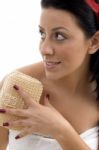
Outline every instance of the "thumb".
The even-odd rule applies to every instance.
[[[45,106],[50,108],[55,112],[59,114],[59,113],[54,106],[50,103],[49,98],[49,94],[47,94],[44,99],[44,104]]]
[[[56,109],[51,105],[51,104],[49,100],[49,95],[47,93],[44,99],[44,105],[48,107]]]
[[[44,99],[44,105],[49,107],[53,106],[50,104],[49,98],[49,94],[46,94],[45,98]]]

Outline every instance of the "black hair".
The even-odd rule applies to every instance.
[[[85,33],[86,37],[90,38],[91,37],[99,30],[99,20],[97,18],[95,13],[92,9],[86,2],[86,0],[41,0],[41,7],[44,8],[53,8],[62,10],[67,11],[71,13],[76,16],[77,19],[80,27],[82,28]],[[95,90],[97,95],[97,99],[99,102],[99,50],[97,50],[97,52],[93,54],[91,54],[90,63],[91,78],[91,82],[94,81],[96,81],[96,88]],[[96,0],[96,3],[99,3],[99,0]]]

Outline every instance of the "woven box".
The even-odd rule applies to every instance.
[[[31,76],[25,74],[18,71],[17,71],[10,73],[6,78],[3,84],[2,88],[0,92],[0,107],[3,108],[20,108],[25,109],[26,107],[24,103],[24,100],[23,99],[13,87],[14,85],[18,85],[22,87],[24,91],[25,91],[30,94],[33,99],[34,100],[39,103],[40,98],[43,90],[43,86],[41,82],[40,81],[36,79],[31,77]],[[14,115],[2,114],[0,114],[0,126],[2,126],[3,122],[6,122],[19,119],[22,117],[18,117]],[[19,130],[22,128],[18,127],[17,127],[12,129]]]

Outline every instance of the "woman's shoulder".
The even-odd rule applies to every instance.
[[[44,67],[43,66],[43,62],[38,62],[36,63],[35,63],[28,65],[22,67],[17,69],[16,70],[28,75],[30,75],[30,76],[38,79],[39,80],[43,80],[43,79],[45,76]]]
[[[44,90],[43,91],[41,103],[43,103],[43,98],[45,91],[44,93],[46,85],[45,84],[46,80],[44,68],[43,62],[36,62],[38,63],[29,64],[31,65],[24,66],[20,68],[16,69],[16,71],[19,71],[25,74],[37,79],[42,82]]]

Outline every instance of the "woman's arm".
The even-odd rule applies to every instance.
[[[61,146],[63,150],[67,150],[65,149],[70,150],[91,150],[91,148],[88,148],[90,147],[86,145],[84,141],[80,138],[79,134],[73,129],[75,128],[71,128],[73,127],[69,125],[68,128],[64,123],[64,125],[59,127],[58,132],[56,132],[56,134],[54,136],[57,141],[58,141]]]
[[[8,142],[8,138],[9,130],[5,128],[0,126],[0,150],[6,150],[7,148]],[[1,89],[5,78],[1,81],[0,85],[0,89]]]
[[[9,132],[8,129],[5,128],[0,126],[0,150],[6,150],[7,149],[8,141],[8,136]]]
[[[42,73],[42,67],[43,69],[42,65],[43,67],[42,62],[40,62],[38,63],[33,64],[26,66],[25,66],[21,68],[15,69],[31,76],[33,76],[39,78],[40,78],[40,73],[37,71],[41,71]],[[9,130],[6,128],[0,126],[0,150],[6,150],[7,148],[8,142],[8,138]],[[2,79],[2,81],[0,83],[0,90],[1,90],[3,83],[7,75]]]
[[[27,97],[26,94],[20,90],[21,88],[18,89],[19,93],[23,96],[24,100],[29,102],[29,99],[30,99],[30,103],[33,105],[33,109],[31,109],[32,107],[31,107],[24,111],[25,110],[6,110],[6,113],[25,116],[25,115],[29,116],[27,120],[23,120],[10,123],[9,122],[9,126],[14,126],[19,125],[19,126],[23,124],[29,127],[26,132],[24,129],[18,136],[18,138],[20,138],[28,134],[38,131],[39,133],[38,128],[42,133],[46,134],[46,133],[50,135],[50,134],[58,141],[61,146],[63,150],[91,150],[84,142],[80,137],[79,135],[69,123],[56,111],[55,112],[53,106],[50,108],[48,104],[47,107],[35,103],[31,103],[33,102],[29,96],[29,94]],[[37,63],[39,64],[36,64],[25,67],[18,69],[20,71],[29,75],[40,78],[40,73],[43,72],[43,67],[42,63]],[[6,141],[8,132],[5,133],[5,139],[2,141]],[[33,72],[30,71],[33,69]],[[30,98],[28,99],[26,99],[26,96],[27,98]],[[31,126],[31,130],[30,130],[30,126]],[[33,115],[33,116],[31,115],[32,113]],[[34,125],[35,123],[35,127]],[[55,126],[54,128],[54,124]],[[46,125],[46,129],[45,127]],[[1,138],[1,134],[0,136]],[[1,144],[0,146],[1,148]]]
[[[5,109],[5,113],[12,114],[25,117],[26,119],[19,120],[10,122],[8,122],[7,126],[12,127],[18,126],[22,126],[23,128],[20,132],[16,137],[16,139],[19,139],[25,136],[36,132],[39,133],[50,135],[57,140],[60,145],[62,148],[62,150],[91,150],[91,148],[87,146],[84,141],[80,138],[79,134],[78,134],[67,120],[52,106],[49,102],[48,98],[46,96],[45,99],[44,106],[39,104],[32,100],[30,96],[21,89],[23,88],[16,86],[15,88],[18,92],[23,98],[26,105],[27,105],[27,109],[26,110],[20,109]]]

